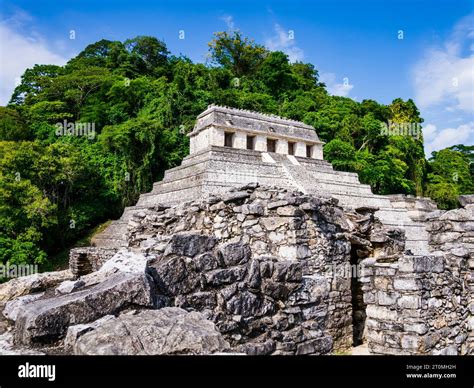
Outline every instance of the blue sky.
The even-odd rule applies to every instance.
[[[186,55],[194,61],[206,61],[207,44],[215,31],[239,29],[246,35],[269,48],[285,51],[291,59],[314,63],[332,94],[344,95],[359,100],[369,98],[388,104],[396,97],[413,98],[419,107],[424,118],[425,146],[428,152],[458,143],[474,144],[474,1],[437,0],[425,1],[392,0],[257,1],[135,1],[116,0],[88,1],[50,1],[0,0],[0,105],[7,102],[16,82],[26,68],[36,63],[64,63],[87,45],[100,39],[123,40],[139,35],[152,35],[164,40],[172,53]],[[185,39],[179,39],[180,30],[185,32]],[[72,30],[75,36],[70,40]]]

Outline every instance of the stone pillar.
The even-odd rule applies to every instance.
[[[323,160],[323,151],[322,144],[314,144],[312,148],[312,151],[311,158],[322,160]]]
[[[295,145],[295,156],[302,157],[306,157],[306,143],[302,142],[297,142]]]
[[[210,132],[209,141],[209,145],[220,146],[224,146],[224,130],[220,128],[211,127],[207,130]]]
[[[276,153],[283,154],[288,154],[288,141],[284,139],[278,139],[276,145]]]
[[[234,135],[233,148],[244,149],[246,149],[246,142],[247,138],[246,133],[240,132],[236,132]]]
[[[265,136],[257,135],[255,139],[255,145],[254,149],[257,151],[266,152],[267,150],[267,145],[266,138]]]
[[[210,129],[206,129],[193,136],[190,139],[190,153],[192,154],[198,152],[203,149],[204,149],[209,146],[210,142]]]

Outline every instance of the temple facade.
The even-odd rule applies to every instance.
[[[244,150],[252,150],[267,153],[275,153],[322,160],[323,156],[322,147],[324,143],[320,141],[314,128],[301,122],[281,118],[277,116],[227,108],[212,105],[198,116],[195,127],[189,135],[190,139],[190,155],[194,154],[213,146],[234,148]]]

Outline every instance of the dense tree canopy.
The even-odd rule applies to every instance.
[[[237,32],[216,33],[210,44],[210,64],[194,63],[185,57],[171,55],[163,42],[153,37],[141,36],[124,42],[103,40],[90,45],[64,66],[38,65],[26,70],[7,107],[0,107],[0,261],[45,263],[48,258],[72,245],[95,226],[108,219],[118,217],[125,206],[134,204],[140,193],[150,190],[153,182],[161,179],[165,170],[178,164],[188,151],[187,133],[193,126],[196,115],[213,103],[277,114],[313,125],[325,144],[325,156],[337,169],[357,172],[362,182],[370,184],[375,193],[429,194],[444,208],[456,206],[456,195],[473,192],[473,147],[460,145],[435,153],[429,161],[425,160],[422,135],[414,136],[405,133],[380,131],[383,123],[423,123],[419,112],[412,100],[396,99],[387,106],[368,99],[358,103],[349,98],[328,95],[313,65],[301,62],[291,63],[284,52],[271,52]],[[71,123],[76,132],[65,131]]]

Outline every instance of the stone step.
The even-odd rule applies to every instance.
[[[112,221],[112,223],[101,233],[104,235],[117,235],[117,237],[125,230],[126,232],[127,228],[128,222],[124,221],[123,222],[121,218],[120,220]]]
[[[116,248],[125,247],[127,246],[127,242],[125,240],[121,239],[117,239],[110,237],[111,238],[103,237],[99,237],[101,238],[94,239],[93,243],[92,241],[92,246],[103,248]]]
[[[119,221],[127,223],[132,219],[133,215],[143,210],[149,209],[149,206],[146,206],[137,205],[133,206],[125,207],[124,211],[122,215],[119,220]]]
[[[360,196],[365,195],[373,196],[370,186],[363,185],[349,184],[342,182],[338,183],[325,181],[320,179],[315,178],[315,181],[310,185],[306,185],[312,190],[317,191],[321,191],[326,192],[331,194],[346,195],[353,195],[355,194]]]
[[[370,206],[380,208],[387,207],[387,201],[382,198],[372,195],[359,195],[355,193],[351,195],[335,193],[331,193],[331,195],[339,199],[341,205],[348,206],[355,208],[365,206]]]

